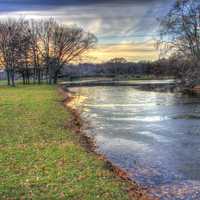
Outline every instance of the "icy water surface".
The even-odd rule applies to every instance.
[[[148,91],[144,91],[130,87],[84,87],[77,89],[77,93],[82,99],[83,116],[90,122],[90,126],[87,130],[90,135],[94,136],[98,146],[97,150],[104,154],[114,163],[127,171],[132,179],[144,186],[147,186],[152,194],[163,199],[178,200],[182,199],[186,200],[200,200],[200,98],[196,97],[190,97],[172,93],[163,93]]]

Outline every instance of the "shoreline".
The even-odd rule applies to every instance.
[[[129,196],[130,200],[158,200],[160,199],[154,197],[150,197],[148,194],[148,188],[145,188],[141,186],[131,179],[129,177],[128,172],[127,172],[118,166],[114,164],[108,159],[103,155],[97,152],[96,149],[96,144],[95,140],[84,132],[83,128],[85,121],[81,118],[80,113],[76,108],[73,108],[68,104],[73,101],[74,97],[73,95],[74,93],[70,91],[65,87],[59,86],[58,89],[59,92],[64,98],[62,102],[62,105],[69,111],[71,115],[70,120],[66,121],[65,128],[71,129],[78,138],[80,145],[89,153],[95,154],[97,158],[98,159],[104,161],[105,163],[106,168],[110,170],[111,171],[123,181],[124,181],[128,182],[129,186],[129,188],[127,188],[127,192]]]

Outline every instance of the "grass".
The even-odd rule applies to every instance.
[[[7,80],[0,80],[0,86],[5,85],[7,85]]]
[[[127,187],[127,183],[119,179],[110,171],[106,167],[104,162],[97,159],[95,155],[88,153],[79,145],[77,137],[69,130],[64,129],[64,125],[71,115],[60,103],[61,97],[57,94],[56,87],[44,86],[18,86],[15,88],[10,88],[6,86],[0,86],[0,199],[45,199],[90,200],[94,200],[98,199],[103,200],[128,200],[128,194],[124,191]]]

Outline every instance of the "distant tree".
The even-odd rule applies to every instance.
[[[107,67],[112,75],[119,75],[123,73],[124,69],[125,66],[127,62],[125,58],[119,58],[115,57],[117,58],[113,58],[108,61],[106,61],[108,62],[104,64],[108,66]]]
[[[112,58],[112,59],[107,62],[109,63],[127,63],[127,60],[126,59],[121,57],[122,58]]]

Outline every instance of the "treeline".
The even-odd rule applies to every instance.
[[[0,21],[0,58],[1,66],[6,70],[8,85],[15,86],[15,82],[16,76],[20,76],[23,80],[23,84],[28,84],[31,82],[40,84],[43,79],[50,84],[57,83],[58,75],[63,66],[73,60],[78,59],[81,55],[94,46],[97,41],[96,37],[92,34],[87,32],[80,28],[75,26],[67,26],[58,23],[52,18],[44,20],[27,20],[20,18],[22,19],[6,19]]]
[[[150,62],[145,61],[135,62],[129,62],[127,61],[123,58],[114,58],[107,62],[97,64],[91,63],[85,63],[74,65],[76,64],[72,64],[64,66],[61,72],[60,76],[67,77],[115,77],[120,76],[124,77],[133,76],[152,76],[159,77],[176,76],[178,68],[173,64],[172,60],[166,59],[161,59],[156,61]]]
[[[157,76],[174,76],[177,80],[177,82],[181,87],[191,89],[200,84],[200,0],[180,0],[175,2],[168,14],[160,20],[160,38],[158,41],[158,46],[160,50],[160,60],[153,62],[143,62],[133,63],[127,62],[122,58],[112,59],[111,61],[101,64],[92,66],[91,64],[85,65],[88,71],[90,70],[99,74],[112,74],[116,75],[125,74],[140,74],[147,75],[149,74]],[[83,65],[78,65],[80,66],[76,66],[82,73]],[[69,68],[64,71],[69,71]]]

